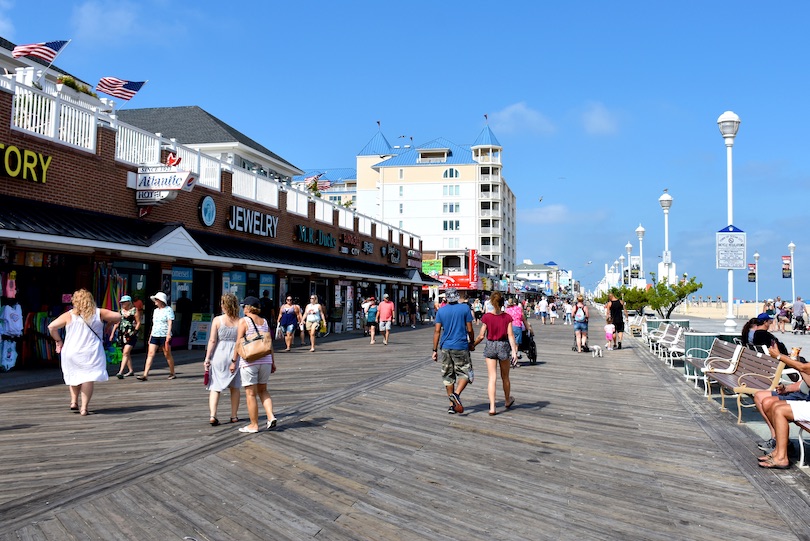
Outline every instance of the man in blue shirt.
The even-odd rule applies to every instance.
[[[448,304],[438,310],[436,320],[433,342],[433,351],[432,358],[435,362],[441,357],[443,381],[451,404],[447,414],[462,413],[464,409],[460,399],[460,395],[467,384],[472,382],[473,372],[471,363],[470,352],[474,350],[473,317],[468,304],[460,302],[460,293],[455,289],[448,289],[445,293],[445,297]]]

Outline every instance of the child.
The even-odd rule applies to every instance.
[[[606,342],[605,348],[608,350],[612,350],[613,338],[615,331],[615,326],[612,322],[612,318],[608,317],[604,328],[605,332]]]

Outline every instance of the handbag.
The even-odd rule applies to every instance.
[[[275,339],[279,340],[279,339],[283,338],[284,333],[282,328],[280,324],[279,324],[276,329],[275,335]]]
[[[248,318],[254,326],[255,334],[245,336],[242,342],[237,344],[237,351],[240,357],[246,361],[251,362],[266,356],[272,353],[272,343],[273,337],[269,332],[265,333],[261,333],[252,318]]]

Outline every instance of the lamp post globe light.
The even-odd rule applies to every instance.
[[[671,195],[667,193],[668,189],[665,189],[663,194],[659,198],[659,203],[664,213],[664,242],[665,240],[662,261],[663,273],[659,272],[659,279],[665,277],[667,281],[670,285],[674,282],[673,277],[674,273],[674,269],[671,268],[672,264],[668,241],[669,236],[668,231],[668,221],[669,211],[672,205],[673,199]]]
[[[758,266],[758,261],[761,255],[756,251],[753,255],[755,262],[755,305],[759,306],[758,305],[758,271],[759,267]]]
[[[639,242],[639,274],[640,282],[639,286],[643,288],[646,284],[646,279],[644,274],[643,261],[643,238],[646,231],[640,223],[638,227],[635,231]]]
[[[792,301],[794,304],[796,300],[795,287],[795,265],[794,254],[796,246],[792,241],[788,246],[790,252],[791,268],[791,274],[792,296]]]
[[[719,117],[717,121],[719,129],[724,139],[727,151],[727,202],[728,226],[733,225],[733,198],[732,149],[734,142],[740,123],[740,117],[731,111],[726,111]],[[733,314],[733,270],[728,268],[728,282],[727,319],[723,326],[728,330],[733,330],[736,326]]]

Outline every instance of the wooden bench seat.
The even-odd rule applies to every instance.
[[[786,365],[767,354],[744,348],[743,347],[738,360],[732,371],[728,365],[724,368],[720,368],[721,362],[708,361],[703,371],[706,377],[706,390],[708,398],[711,399],[711,383],[716,383],[720,386],[721,400],[721,411],[727,411],[725,407],[725,396],[736,397],[738,413],[736,422],[742,425],[742,407],[754,407],[753,403],[743,403],[743,398],[753,396],[756,392],[764,390],[773,390],[780,383],[781,373]]]
[[[668,364],[671,368],[674,367],[674,360],[683,356],[685,352],[685,330],[683,327],[679,327],[674,338],[670,340],[661,340],[658,344],[658,356]]]
[[[709,350],[695,347],[688,349],[684,355],[684,376],[687,381],[693,381],[697,389],[699,383],[703,383],[704,395],[708,397],[708,389],[706,385],[706,378],[704,372],[708,362],[712,362],[713,369],[732,371],[736,368],[736,364],[742,351],[743,347],[720,339],[715,338]]]

